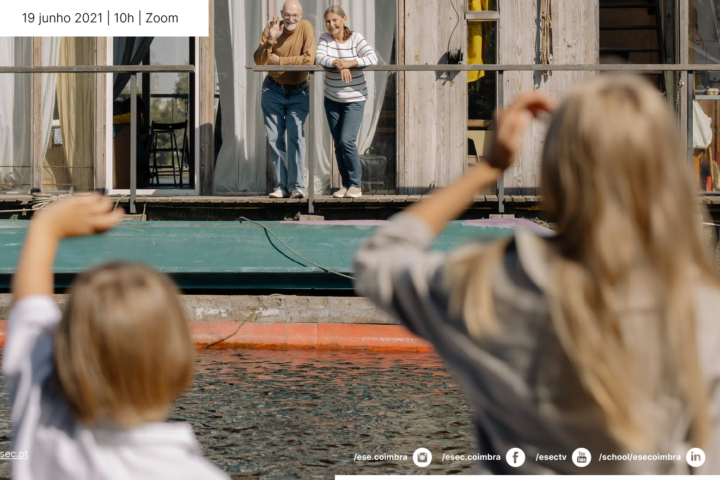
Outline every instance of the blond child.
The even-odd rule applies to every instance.
[[[356,289],[434,345],[457,375],[472,404],[480,453],[500,455],[502,461],[486,460],[476,466],[481,473],[654,474],[720,473],[720,287],[697,221],[695,191],[679,144],[678,127],[660,94],[644,81],[629,77],[603,77],[576,91],[558,108],[546,137],[541,169],[541,185],[545,214],[557,227],[556,235],[546,238],[520,231],[510,239],[466,246],[450,254],[426,251],[447,222],[460,216],[470,206],[473,194],[494,183],[513,162],[526,127],[537,113],[556,111],[555,101],[539,92],[522,95],[498,117],[496,142],[488,164],[476,166],[461,179],[399,215],[389,225],[379,229],[356,255]],[[691,468],[685,458],[690,448],[703,448],[707,458],[701,467]],[[635,461],[601,461],[599,456],[629,454],[650,455]],[[505,457],[514,446],[524,450],[526,461],[520,466]],[[584,468],[577,467],[570,458],[578,447],[586,451]]]
[[[122,218],[122,211],[113,211],[113,202],[94,194],[57,202],[36,214],[30,224],[12,287],[15,304],[9,318],[8,334],[3,357],[3,372],[10,388],[14,452],[27,452],[29,461],[13,461],[12,472],[15,479],[227,479],[227,475],[203,458],[191,426],[185,423],[163,423],[175,398],[189,386],[192,378],[194,351],[187,322],[177,296],[179,292],[168,277],[142,265],[112,264],[79,275],[72,287],[65,312],[61,313],[53,301],[53,264],[58,244],[64,238],[96,234],[112,228]]]

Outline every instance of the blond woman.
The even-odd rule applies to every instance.
[[[503,459],[479,461],[477,467],[482,473],[647,474],[720,473],[719,415],[720,407],[720,287],[702,239],[693,185],[678,139],[678,127],[660,94],[641,79],[605,76],[576,91],[557,109],[547,134],[541,166],[541,188],[546,216],[557,226],[556,236],[544,237],[522,231],[505,240],[470,245],[448,254],[427,251],[444,226],[470,206],[473,194],[496,181],[513,162],[526,126],[538,112],[556,110],[555,101],[538,92],[521,96],[498,117],[497,140],[488,163],[472,168],[464,177],[393,219],[367,242],[356,257],[356,288],[435,346],[458,377],[473,406],[479,452]],[[705,464],[690,468],[686,455],[704,448]],[[614,460],[628,454],[647,455],[634,461]],[[519,455],[507,453],[516,446],[526,454],[520,466]],[[583,448],[578,464],[572,461],[574,451]]]
[[[95,234],[108,230],[120,220],[123,211],[113,212],[113,203],[94,194],[61,201],[37,213],[31,222],[12,286],[15,304],[9,318],[9,330],[3,357],[3,372],[10,388],[13,430],[12,451],[29,459],[12,461],[13,479],[171,479],[228,479],[227,475],[203,458],[199,445],[190,425],[183,423],[163,423],[175,399],[191,383],[194,353],[187,322],[177,296],[177,289],[167,277],[143,265],[112,264],[81,274],[74,283],[64,314],[53,302],[53,263],[58,244],[64,238]]]

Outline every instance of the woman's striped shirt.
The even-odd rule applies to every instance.
[[[316,64],[321,65],[329,69],[325,74],[325,97],[340,103],[349,103],[367,100],[368,93],[364,71],[360,69],[351,68],[352,81],[348,84],[343,81],[340,73],[331,65],[335,59],[350,60],[356,60],[359,67],[378,64],[378,58],[373,48],[360,33],[354,32],[350,38],[344,43],[336,42],[329,33],[323,33],[320,37],[316,52]]]

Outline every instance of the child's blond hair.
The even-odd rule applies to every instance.
[[[179,291],[168,277],[145,265],[113,263],[79,275],[70,290],[70,297],[55,337],[54,361],[61,390],[76,420],[90,426],[107,421],[126,427],[164,420],[177,396],[191,384],[195,350],[194,350],[187,320],[178,297]]]

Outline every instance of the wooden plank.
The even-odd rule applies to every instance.
[[[94,123],[95,127],[94,144],[94,187],[97,189],[107,189],[107,183],[106,174],[107,160],[106,153],[107,149],[106,134],[107,122],[106,118],[107,112],[107,75],[103,74],[95,75],[95,102]],[[107,65],[107,37],[95,37],[95,64],[99,66]]]
[[[407,199],[408,202],[419,202],[422,198],[422,196],[420,195],[409,195]]]
[[[401,187],[401,174],[406,170],[406,123],[407,123],[405,94],[406,96],[406,77],[405,72],[397,72],[397,92],[396,109],[397,117],[396,124],[397,128],[396,139],[396,160],[395,187],[401,192],[405,189]],[[396,29],[397,35],[396,44],[397,64],[402,65],[406,64],[405,57],[406,32],[405,19],[405,0],[396,0],[397,9],[396,16]]]
[[[496,195],[486,195],[486,200],[487,202],[496,203],[498,202],[498,196]]]
[[[408,199],[409,196],[405,195],[397,195],[392,198],[392,203],[407,203]]]
[[[200,184],[200,193],[207,196],[212,193],[215,159],[214,136],[215,72],[214,29],[214,0],[209,0],[209,36],[199,38],[198,74],[200,102],[199,113],[199,136],[200,152],[199,165],[200,171],[198,176]]]
[[[545,80],[539,71],[509,71],[505,74],[503,106],[509,104],[520,92],[538,89],[554,96],[561,95],[578,83],[592,76],[588,69],[605,67],[596,65],[599,59],[599,0],[590,0],[586,2],[572,2],[561,0],[552,0],[553,24],[553,68],[563,68],[564,64],[587,64],[585,71],[556,71]],[[538,0],[510,0],[502,3],[498,42],[499,50],[499,62],[505,64],[535,64],[538,38]],[[517,160],[505,175],[505,187],[514,190],[520,189],[524,193],[531,193],[539,186],[540,154],[546,131],[546,125],[535,122],[526,134]],[[548,68],[538,64],[539,69]]]
[[[469,129],[470,128],[486,128],[491,126],[493,122],[490,120],[474,120],[470,119],[467,121]]]

